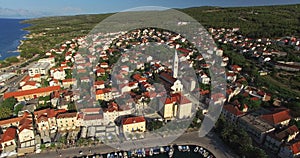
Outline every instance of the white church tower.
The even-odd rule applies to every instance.
[[[175,52],[173,62],[173,71],[172,69],[173,73],[173,78],[177,78],[178,76],[178,57],[177,50],[175,50]]]

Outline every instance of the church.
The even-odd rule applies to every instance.
[[[161,80],[163,83],[168,93],[169,91],[172,95],[173,94],[182,92],[183,86],[181,82],[178,78],[179,61],[177,51],[175,51],[173,62],[172,69],[172,73],[165,72],[161,72],[159,76],[160,76]]]
[[[177,118],[181,119],[188,118],[192,115],[192,103],[188,98],[183,95],[182,94],[183,89],[183,85],[181,81],[178,78],[179,61],[177,51],[175,51],[172,68],[172,73],[166,72],[161,72],[159,76],[164,85],[168,95],[165,101],[163,100],[159,100],[159,112],[162,117],[167,121],[172,119]]]

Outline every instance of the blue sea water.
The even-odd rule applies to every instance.
[[[20,22],[24,20],[25,19],[1,19],[0,17],[0,56],[1,54],[0,60],[2,60],[8,57],[14,56],[18,56],[20,52],[16,52],[18,45],[19,47],[20,42],[23,38],[28,32],[23,30],[22,29],[29,26],[29,24],[21,24]]]

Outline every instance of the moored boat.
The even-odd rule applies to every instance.
[[[199,148],[197,145],[194,150],[194,152],[198,152]]]

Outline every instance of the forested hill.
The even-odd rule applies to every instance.
[[[274,6],[252,7],[234,7],[230,8],[212,7],[199,7],[183,9],[177,9],[184,12],[198,20],[205,28],[212,27],[218,28],[222,27],[229,28],[237,27],[241,28],[241,32],[248,37],[269,37],[296,36],[300,36],[300,4],[295,5]],[[32,24],[31,26],[25,29],[31,32],[30,36],[20,48],[22,51],[21,55],[28,58],[37,53],[42,53],[54,47],[64,41],[76,37],[88,34],[91,29],[102,20],[112,14],[99,14],[95,15],[82,15],[74,16],[50,17],[27,20],[23,22]]]

